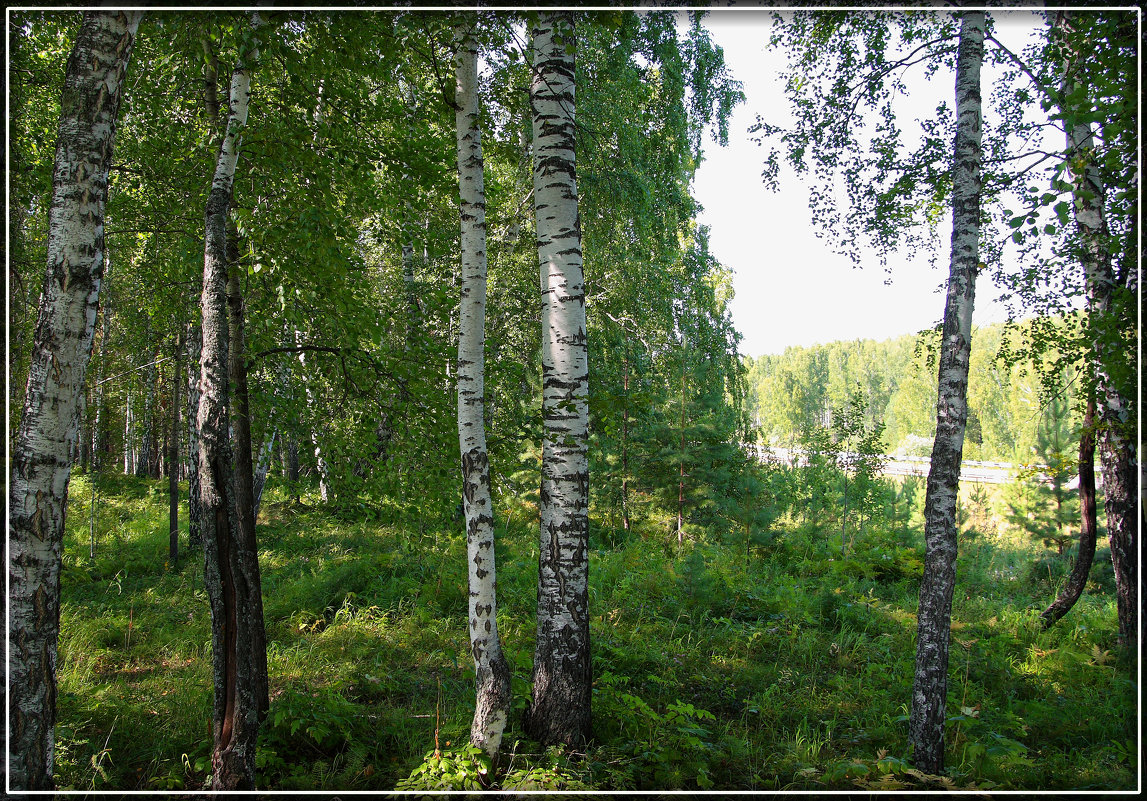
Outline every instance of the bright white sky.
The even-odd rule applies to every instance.
[[[947,276],[950,223],[941,224],[939,242],[942,249],[933,270],[923,254],[911,261],[893,254],[888,263],[892,271],[889,277],[875,259],[858,270],[815,235],[807,203],[807,191],[791,170],[782,166],[777,194],[766,190],[760,176],[766,149],[755,144],[747,132],[759,113],[771,122],[783,124],[788,121],[788,104],[779,75],[785,66],[784,53],[768,51],[770,12],[712,10],[705,21],[715,43],[722,47],[732,76],[742,82],[747,100],[734,112],[727,149],[707,141],[705,158],[695,178],[695,194],[705,210],[699,220],[711,228],[711,249],[717,260],[734,271],[735,299],[731,305],[735,326],[743,334],[741,353],[753,356],[782,352],[787,346],[869,338],[879,340],[929,328],[941,320],[944,300],[941,290]],[[941,71],[930,83],[921,78],[913,95],[925,115],[943,98],[954,107],[954,77]],[[974,322],[977,326],[1006,319],[1004,308],[993,302],[998,290],[983,276],[978,283]],[[1012,25],[1042,25],[1038,18],[1026,13],[1009,19]],[[985,87],[991,76],[985,67]]]

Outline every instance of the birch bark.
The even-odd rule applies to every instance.
[[[544,430],[540,500],[540,539],[536,649],[534,661],[533,696],[525,721],[528,732],[542,743],[580,744],[589,738],[592,673],[589,643],[588,580],[588,364],[584,291],[575,166],[575,105],[574,20],[570,12],[541,11],[532,32],[534,72],[530,90],[534,152],[533,176],[539,270],[542,283],[543,313],[542,349]]]
[[[241,129],[246,125],[250,92],[250,61],[258,57],[255,50],[242,54],[231,79],[228,121],[218,155],[205,217],[205,247],[202,308],[201,397],[198,411],[200,484],[206,584],[212,616],[214,746],[212,756],[212,790],[254,789],[255,749],[259,722],[258,663],[253,647],[256,610],[252,606],[251,597],[259,592],[258,573],[251,574],[252,556],[237,503],[229,428],[229,328],[227,290],[227,216],[232,193]]]
[[[273,447],[278,435],[278,431],[273,429],[270,435],[261,446],[259,459],[254,472],[253,493],[253,517],[257,522],[261,501],[261,497],[272,460]]]
[[[1073,188],[1073,214],[1080,243],[1079,256],[1085,272],[1089,323],[1094,333],[1093,358],[1097,396],[1098,442],[1103,475],[1104,506],[1107,518],[1108,538],[1115,575],[1119,643],[1135,648],[1138,632],[1137,506],[1135,442],[1127,435],[1132,414],[1132,401],[1122,395],[1117,383],[1105,367],[1106,347],[1102,334],[1103,323],[1112,313],[1117,280],[1113,269],[1105,207],[1107,193],[1097,167],[1091,160],[1096,149],[1090,123],[1070,120],[1065,134],[1069,163],[1068,176]],[[1081,55],[1069,52],[1060,92],[1065,98],[1075,86],[1073,64]],[[1074,17],[1069,11],[1059,11],[1055,23],[1066,35],[1074,28]]]
[[[199,380],[201,369],[201,358],[202,331],[200,325],[193,323],[188,326],[187,339],[187,410],[188,444],[187,457],[189,465],[188,474],[188,549],[197,549],[202,547],[201,519],[202,515],[198,465],[199,445],[198,440]]]
[[[169,446],[168,468],[169,488],[169,560],[172,570],[176,568],[179,551],[178,540],[179,524],[179,443],[181,438],[179,428],[179,387],[181,379],[179,358],[183,345],[181,336],[173,348],[171,422]]]
[[[244,544],[240,551],[247,563],[243,570],[255,580],[247,586],[253,617],[251,622],[252,648],[256,664],[255,691],[261,721],[269,708],[269,689],[267,673],[265,632],[261,593],[261,580],[255,530],[256,510],[247,372],[244,314],[245,308],[239,276],[238,232],[229,225],[227,248],[228,267],[227,294],[229,336],[228,365],[230,384],[235,396],[231,406],[231,420],[233,443],[235,495]]]
[[[108,295],[108,283],[110,279],[111,266],[105,251],[105,267],[102,282],[102,293],[99,306],[100,325],[99,354],[97,377],[94,387],[94,420],[91,435],[92,463],[91,465],[93,472],[98,472],[103,466],[103,451],[106,447],[105,438],[102,434],[105,411],[103,381],[106,360],[103,355],[107,346],[112,308]]]
[[[926,549],[924,571],[919,598],[916,656],[909,725],[909,736],[916,768],[934,775],[943,771],[945,712],[951,612],[957,552],[956,502],[967,412],[967,390],[971,340],[971,324],[979,253],[982,134],[980,75],[986,16],[981,10],[963,13],[956,67],[956,132],[953,159],[953,222],[949,279],[944,313],[938,382],[937,425],[928,478],[924,513]]]
[[[128,389],[126,398],[124,420],[124,454],[123,471],[125,475],[134,475],[136,461],[135,432],[133,398],[132,391]]]
[[[65,71],[50,207],[47,266],[40,301],[24,407],[13,454],[9,490],[9,742],[9,787],[14,790],[52,790],[60,570],[68,486],[78,423],[77,412],[93,342],[99,291],[104,268],[104,214],[117,115],[124,79],[141,12],[86,12]]]
[[[478,107],[477,45],[472,23],[461,22],[455,28],[456,56],[456,128],[460,199],[461,239],[461,276],[457,381],[457,410],[466,526],[469,593],[469,633],[476,674],[476,706],[471,728],[471,742],[496,758],[506,724],[511,697],[510,670],[501,648],[497,624],[495,545],[488,456],[484,424],[484,334],[487,276],[485,202],[482,147]]]

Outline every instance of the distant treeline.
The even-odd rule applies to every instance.
[[[927,456],[930,452],[936,424],[936,358],[939,332],[927,331],[878,342],[867,339],[785,349],[784,354],[744,358],[747,374],[746,407],[762,442],[777,445],[796,444],[804,427],[830,425],[833,411],[844,406],[848,393],[859,385],[867,397],[869,421],[885,423],[884,441],[889,454]],[[973,329],[969,392],[969,417],[963,458],[1026,463],[1046,461],[1047,440],[1056,440],[1060,450],[1069,450],[1078,439],[1079,416],[1072,375],[1036,370],[1030,361],[1005,358],[1007,352],[1016,352],[1025,337],[1028,325],[1011,327],[1001,323]]]

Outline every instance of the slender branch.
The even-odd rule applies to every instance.
[[[1058,105],[1061,101],[1057,90],[1048,88],[1038,77],[1033,74],[1028,66],[1012,51],[989,34],[985,39],[992,43],[996,48],[1010,59],[1032,82],[1036,89],[1054,104]]]
[[[172,357],[162,357],[152,362],[135,367],[130,370],[124,372],[101,380],[96,382],[94,386],[98,386],[109,381],[125,376],[142,369],[154,365],[170,360]]]
[[[300,345],[298,346],[284,346],[268,349],[249,356],[248,361],[250,367],[254,362],[264,357],[280,353],[297,353],[309,351],[316,352],[324,352],[342,356],[345,349],[335,347],[314,345]]]

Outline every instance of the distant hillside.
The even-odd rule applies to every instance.
[[[748,385],[746,404],[764,442],[789,445],[798,439],[802,426],[830,423],[833,407],[843,404],[847,392],[859,385],[867,395],[871,421],[884,421],[886,451],[910,455],[929,455],[935,430],[937,379],[935,361],[938,333],[929,331],[880,341],[867,340],[841,341],[807,347],[789,347],[783,354],[744,358]],[[1020,462],[1043,461],[1040,451],[1052,446],[1068,453],[1078,440],[1078,419],[1070,380],[1062,402],[1051,404],[1041,400],[1041,383],[1029,363],[1009,367],[997,357],[1004,341],[1005,324],[1000,323],[974,329],[969,390],[969,418],[964,458]]]

